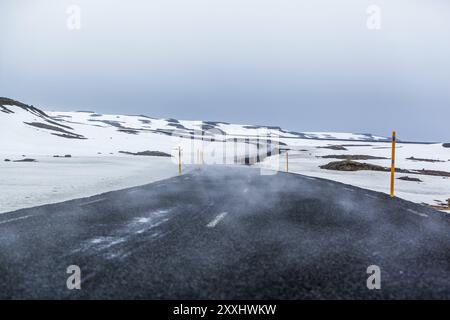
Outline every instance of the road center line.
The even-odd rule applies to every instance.
[[[16,218],[5,220],[0,222],[0,226],[2,224],[4,224],[12,222],[19,220],[25,219],[30,217],[33,215],[27,215],[25,216],[24,216]]]
[[[214,218],[211,222],[206,225],[206,227],[210,227],[211,228],[216,226],[228,213],[227,212],[223,212],[221,213]]]
[[[428,217],[428,215],[418,212],[412,209],[407,209],[407,211],[420,216],[423,217]]]
[[[99,202],[106,200],[106,198],[102,198],[100,199],[94,200],[84,203],[80,204],[80,206],[83,206]]]

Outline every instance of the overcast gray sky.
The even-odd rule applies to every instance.
[[[385,136],[395,128],[402,139],[437,141],[450,141],[450,2],[446,0],[340,0],[132,0],[0,0],[0,96],[7,96],[45,109],[62,110],[93,110],[104,113],[145,114],[149,116],[199,120],[219,120],[238,123],[278,125],[295,131],[335,131],[368,132]],[[381,10],[381,30],[369,30],[366,26],[368,5],[378,5]],[[81,10],[81,30],[71,30],[67,27],[68,5],[77,5]]]

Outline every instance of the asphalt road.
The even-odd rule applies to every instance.
[[[147,185],[86,198],[7,213],[0,215],[0,298],[96,299],[100,298],[143,299],[307,299],[450,298],[450,218],[442,213],[399,199],[391,199],[386,195],[329,181],[290,174],[261,175],[258,169],[244,168],[204,167],[185,175]],[[82,290],[68,290],[66,267],[74,264],[81,268]],[[369,290],[366,285],[368,265],[378,265],[381,270],[381,290]]]

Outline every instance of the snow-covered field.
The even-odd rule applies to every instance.
[[[96,156],[90,157],[86,156],[67,158],[56,158],[45,156],[37,157],[38,162],[26,163],[0,162],[0,213],[19,209],[91,196],[114,190],[118,190],[135,186],[142,185],[174,176],[178,174],[177,167],[170,158],[164,157],[107,156],[100,157]]]
[[[325,149],[316,147],[328,144],[330,142],[312,143],[308,141],[296,141],[294,149],[303,151],[289,151],[289,172],[298,173],[308,176],[328,179],[363,188],[389,194],[390,190],[390,173],[374,171],[338,171],[321,169],[320,166],[340,159],[325,158],[321,156],[346,154],[351,155],[367,155],[390,158],[390,143],[377,143],[365,147],[366,143],[360,143],[363,146],[356,146],[358,143],[351,143],[355,146],[346,146],[347,151]],[[419,179],[423,182],[395,180],[395,195],[399,197],[413,202],[434,205],[445,205],[450,197],[450,177],[435,176],[414,174],[396,173],[395,178],[406,176]],[[396,153],[396,166],[403,169],[416,170],[426,169],[431,170],[450,171],[450,149],[443,148],[441,144],[418,145],[414,144],[397,144]],[[279,170],[285,170],[285,155],[275,156],[266,159],[260,166]],[[369,163],[386,167],[390,166],[391,159],[361,160],[357,162]],[[406,160],[412,156],[419,158],[439,160],[444,162],[429,162]]]
[[[171,119],[157,119],[142,115],[104,115],[93,112],[68,112],[46,111],[5,98],[0,99],[0,212],[71,199],[148,183],[177,174],[178,148],[180,148],[183,165],[191,163],[234,163],[235,158],[240,165],[247,155],[253,164],[259,144],[262,163],[256,165],[277,170],[284,170],[284,154],[264,159],[266,152],[260,150],[270,148],[277,154],[279,149],[289,149],[289,172],[329,179],[385,193],[389,193],[389,172],[364,171],[347,172],[322,169],[318,166],[340,159],[321,158],[328,155],[366,155],[386,158],[359,161],[390,167],[390,144],[388,138],[364,134],[325,132],[297,132],[284,130],[278,127],[265,127],[206,121],[190,121]],[[445,148],[442,143],[431,144],[405,143],[397,142],[397,167],[402,169],[417,170],[423,169],[450,172],[450,148]],[[396,195],[410,201],[432,205],[444,205],[450,197],[450,177],[397,173],[397,177],[404,176],[419,178],[422,182],[396,180]],[[125,154],[129,153],[164,152],[168,157]],[[346,150],[334,150],[323,147],[341,145]],[[38,162],[13,162],[26,158],[34,159]],[[440,161],[436,162],[411,160],[409,157]],[[55,156],[71,155],[67,159]]]

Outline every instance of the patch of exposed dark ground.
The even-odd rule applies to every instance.
[[[450,143],[443,143],[442,146],[446,148],[450,148]]]
[[[118,129],[117,131],[129,134],[131,134],[135,135],[139,133],[139,131],[138,130],[130,129]]]
[[[121,124],[124,123],[124,122],[112,120],[108,120],[94,119],[88,119],[88,121],[92,122],[96,122],[103,123],[117,128],[124,129],[128,129]]]
[[[212,136],[217,135],[221,135],[226,136],[226,132],[219,128],[214,124],[206,123],[208,122],[203,122],[201,128],[205,135],[209,135]]]
[[[27,158],[19,160],[15,160],[12,162],[37,162],[37,160],[35,159],[30,158]]]
[[[403,176],[398,178],[397,179],[405,181],[418,182],[424,182],[418,178],[411,177],[407,176]]]
[[[419,174],[434,176],[450,177],[450,172],[443,171],[437,170],[431,170],[424,169],[420,170],[410,170],[407,172],[404,173]]]
[[[334,161],[329,163],[325,165],[320,166],[320,168],[329,170],[346,171],[357,171],[361,170],[382,171],[388,171],[386,167],[366,163],[362,163],[348,160],[345,160],[341,161]]]
[[[342,145],[329,145],[331,146],[327,146],[317,147],[318,148],[324,149],[339,150],[349,150]]]
[[[51,124],[67,129],[71,130],[75,130],[73,128],[67,125],[65,125],[59,122],[55,122],[55,121],[49,119],[45,119],[45,121]]]
[[[243,128],[248,129],[264,129],[273,130],[277,130],[281,132],[283,132],[283,130],[278,126],[270,126],[252,125],[244,125]],[[285,133],[287,133],[286,131]]]
[[[66,155],[61,156],[63,155],[55,155],[52,157],[57,158],[69,158],[73,157],[69,154],[64,154]]]
[[[164,152],[158,151],[151,151],[147,150],[145,151],[137,152],[119,151],[119,153],[131,155],[140,156],[154,156],[167,157],[171,157],[171,155]]]
[[[320,166],[320,168],[329,170],[346,171],[355,171],[364,170],[379,171],[388,172],[392,169],[385,167],[371,164],[367,163],[362,163],[354,161],[343,160],[341,161],[337,161],[331,162],[325,165]],[[419,170],[410,170],[406,169],[396,168],[394,172],[409,174],[415,174],[424,175],[437,176],[450,177],[450,172],[435,170],[429,170],[425,169]]]
[[[368,155],[324,155],[326,156],[321,156],[321,158],[331,158],[349,160],[374,160],[389,159],[385,157],[380,157]]]
[[[445,210],[449,211],[450,209],[450,198],[446,200],[448,201],[446,202],[436,200],[436,202],[439,204],[433,205],[426,205],[434,209],[439,210]]]
[[[45,124],[46,123],[34,122],[23,122],[27,125],[42,129],[59,132],[60,133],[53,133],[51,134],[68,138],[83,139],[87,139],[83,136],[66,130],[58,126],[69,128],[71,128],[70,127],[57,124],[60,126]]]
[[[416,158],[412,156],[410,157],[405,159],[409,160],[423,162],[433,162],[431,163],[438,162],[445,162],[445,161],[434,159],[418,158]]]
[[[189,130],[186,127],[179,123],[170,122],[169,121],[168,126],[174,127],[178,129],[185,130]]]
[[[8,114],[13,113],[14,113],[13,111],[9,109],[4,106],[0,105],[0,111]]]
[[[88,138],[82,136],[76,135],[77,136],[67,134],[51,133],[53,135],[58,136],[63,138],[72,139],[77,139],[84,140]]]
[[[103,123],[114,127],[117,128],[117,131],[124,133],[135,135],[139,134],[142,131],[146,131],[143,129],[138,129],[124,126],[123,123],[126,123],[122,121],[111,120],[93,119],[88,119],[88,121],[92,122]],[[144,123],[143,121],[147,121],[148,120],[143,120],[139,120]],[[153,131],[157,133],[157,130]]]
[[[4,97],[0,97],[0,104],[3,108],[1,109],[5,109],[1,111],[8,113],[15,113],[3,106],[6,105],[14,105],[19,107],[25,110],[30,112],[35,115],[44,118],[49,118],[49,117],[46,113],[32,105],[28,105],[24,103],[8,98]]]
[[[230,123],[221,121],[203,121],[203,123],[212,125],[216,126],[220,124],[229,125],[230,125]]]

